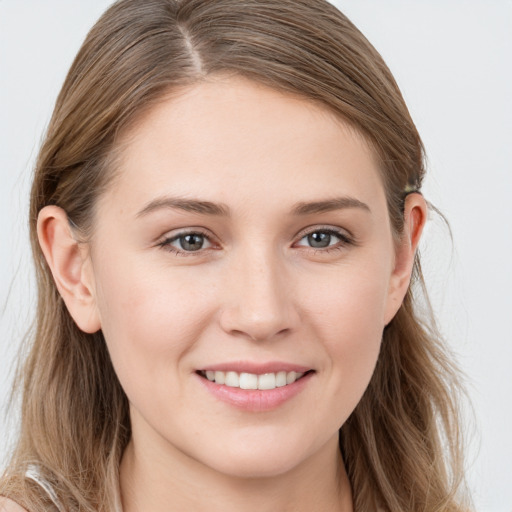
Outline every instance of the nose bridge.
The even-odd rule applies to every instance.
[[[230,270],[229,283],[229,297],[222,315],[223,329],[231,333],[242,334],[254,340],[263,340],[268,339],[280,333],[291,330],[295,325],[296,317],[283,259],[273,247],[268,244],[259,243],[242,249],[234,256]]]

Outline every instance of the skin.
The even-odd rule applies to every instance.
[[[26,509],[25,509],[16,503],[9,499],[4,497],[0,497],[0,512],[27,512]]]
[[[89,333],[102,329],[118,376],[130,402],[133,437],[123,457],[120,474],[124,512],[196,510],[223,511],[352,511],[352,497],[338,445],[338,430],[358,403],[369,382],[378,356],[383,329],[396,313],[408,288],[415,252],[426,217],[426,205],[421,195],[412,193],[406,200],[404,233],[398,238],[392,233],[378,162],[363,138],[322,107],[239,78],[214,77],[161,102],[123,138],[119,173],[109,190],[98,200],[93,238],[88,244],[77,244],[63,211],[53,206],[41,210],[38,227],[41,245],[67,307],[80,328]],[[209,365],[237,361],[266,362],[275,360],[302,365],[313,371],[302,391],[275,409],[257,412],[242,410],[217,399],[206,389],[196,372]],[[222,206],[223,214],[198,212],[162,204],[170,199],[207,201]],[[202,249],[185,253],[177,236],[190,231],[204,235]],[[330,234],[328,247],[313,248],[308,234]],[[303,205],[331,201],[331,208],[322,210]]]

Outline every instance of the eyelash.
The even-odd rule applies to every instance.
[[[171,245],[174,242],[189,235],[198,235],[209,241],[213,245],[208,234],[204,231],[200,229],[191,229],[193,230],[184,231],[177,234],[171,237],[166,238],[157,244],[159,247],[178,256],[185,256],[183,257],[193,256],[199,254],[201,254],[205,251],[202,249],[195,251],[189,251],[181,250]]]
[[[316,233],[321,233],[336,237],[340,240],[336,244],[322,248],[317,248],[309,246],[298,246],[314,251],[315,254],[320,253],[325,254],[340,250],[350,245],[356,245],[355,240],[345,232],[331,227],[316,227],[316,228],[299,234],[299,242],[307,237]],[[171,237],[166,238],[157,244],[161,248],[178,256],[182,256],[187,257],[202,254],[209,248],[203,249],[202,248],[195,251],[188,251],[174,247],[171,244],[189,235],[199,235],[209,242],[213,246],[210,236],[205,231],[198,229],[181,232]]]
[[[350,245],[357,245],[354,239],[344,231],[332,228],[333,227],[316,227],[315,229],[302,232],[299,236],[299,242],[304,239],[316,233],[321,233],[336,237],[339,241],[330,247],[330,245],[324,248],[317,248],[309,246],[299,246],[301,247],[305,247],[311,250],[316,254],[320,253],[325,254],[341,250]]]

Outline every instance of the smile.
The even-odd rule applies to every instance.
[[[251,412],[262,412],[274,410],[289,401],[307,387],[316,373],[316,371],[310,368],[276,361],[262,364],[247,362],[220,364],[198,370],[194,373],[206,391],[213,395],[216,399],[240,410]]]
[[[235,371],[218,371],[209,370],[197,372],[203,377],[219,385],[223,385],[234,388],[238,388],[246,390],[271,390],[293,384],[304,376],[305,372],[287,371],[282,371],[259,374],[243,372],[239,373]]]

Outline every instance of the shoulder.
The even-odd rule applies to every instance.
[[[26,512],[28,511],[13,501],[7,498],[3,497],[0,496],[0,512]]]

